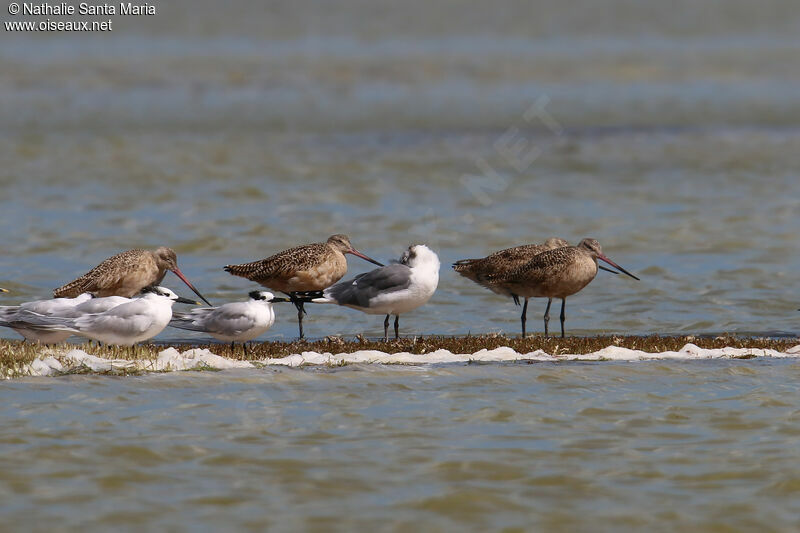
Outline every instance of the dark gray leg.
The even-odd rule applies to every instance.
[[[300,302],[298,308],[298,314],[299,334],[299,338],[302,339],[304,338],[303,325],[302,323],[304,311],[303,306],[303,302]]]
[[[561,337],[564,338],[565,336],[565,330],[564,326],[565,320],[565,298],[562,298],[562,303],[560,316],[561,328]]]
[[[390,316],[391,315],[387,314],[384,321],[384,342],[388,342],[388,332]]]
[[[399,315],[395,315],[394,327],[395,335],[395,339],[399,339]]]
[[[545,337],[549,337],[548,327],[549,319],[549,313],[552,301],[552,298],[548,298],[548,302],[544,316],[544,327]]]
[[[244,353],[246,357],[248,354],[247,342],[245,342],[243,343]]]
[[[522,338],[526,338],[526,316],[528,304],[528,299],[526,296],[522,311],[521,318],[521,324]]]
[[[299,336],[300,340],[304,338],[303,325],[302,326],[303,315],[305,314],[304,307],[304,302],[296,297],[296,293],[290,293],[289,297],[292,303],[294,304],[298,311]]]

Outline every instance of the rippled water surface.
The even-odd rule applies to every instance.
[[[7,524],[48,531],[55,522],[68,529],[193,529],[366,530],[452,530],[523,529],[566,531],[628,530],[787,531],[797,528],[800,448],[800,364],[792,360],[482,365],[431,367],[350,366],[338,369],[193,372],[126,378],[80,376],[13,381],[0,388],[0,508]]]
[[[436,248],[443,262],[439,289],[429,304],[401,319],[404,334],[517,333],[519,308],[451,272],[449,262],[552,236],[599,239],[609,256],[642,278],[640,282],[604,273],[566,304],[569,334],[621,333],[796,332],[800,318],[800,258],[796,238],[800,212],[800,14],[794,0],[644,2],[427,2],[220,2],[175,0],[158,4],[156,17],[116,18],[112,34],[0,34],[0,286],[11,289],[0,304],[39,298],[121,249],[171,245],[185,274],[214,302],[243,298],[254,286],[221,271],[224,264],[258,259],[294,245],[347,232],[357,248],[385,262],[416,241]],[[799,527],[798,364],[794,361],[737,361],[346,368],[193,373],[121,378],[78,376],[13,381],[0,386],[0,529],[171,529],[391,530],[528,529],[563,531],[625,530],[790,531]],[[305,324],[308,336],[382,334],[382,319],[351,310],[313,307]],[[295,337],[294,311],[282,307],[266,339]],[[529,331],[539,331],[543,304],[536,300],[529,313]],[[351,257],[351,275],[371,266]],[[158,340],[187,339],[169,328]],[[187,293],[170,273],[166,284]]]
[[[351,0],[333,9],[302,2],[268,5],[243,0],[230,9],[212,2],[170,2],[149,18],[121,18],[112,34],[2,34],[0,93],[0,225],[3,229],[0,284],[14,290],[7,303],[40,297],[121,249],[168,244],[177,249],[183,270],[215,303],[243,297],[253,286],[222,271],[224,264],[258,259],[297,244],[320,241],[336,231],[349,234],[357,247],[386,262],[413,242],[426,242],[439,252],[443,265],[440,287],[430,304],[402,319],[407,333],[518,332],[518,308],[449,270],[451,261],[557,235],[575,243],[587,235],[599,239],[610,257],[642,277],[642,282],[604,274],[567,304],[568,326],[572,333],[796,332],[800,265],[796,237],[800,199],[800,13],[792,1],[682,3],[681,10],[658,2],[627,3],[506,2],[465,6],[449,2],[411,2],[379,8]],[[316,308],[308,316],[307,334],[381,334],[382,320],[349,310]],[[270,336],[296,336],[292,311],[283,307]],[[529,330],[539,331],[543,304],[535,301]],[[366,271],[371,265],[351,257],[351,274]],[[161,338],[185,337],[168,329]],[[176,288],[181,284],[170,274],[166,282]]]

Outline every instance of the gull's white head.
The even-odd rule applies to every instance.
[[[400,263],[404,264],[413,269],[421,268],[434,270],[438,272],[440,264],[437,254],[425,245],[419,244],[409,247],[400,259]]]

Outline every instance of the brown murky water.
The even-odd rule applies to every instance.
[[[0,387],[0,502],[5,524],[32,530],[50,530],[55,522],[67,529],[159,529],[396,530],[423,529],[596,531],[600,530],[789,531],[799,526],[800,364],[794,360],[480,365],[417,367],[353,366],[336,369],[193,372],[125,378],[81,376],[16,380]]]

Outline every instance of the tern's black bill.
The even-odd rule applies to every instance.
[[[178,297],[176,301],[177,303],[181,303],[193,305],[202,305],[202,303],[198,301],[182,297]]]

